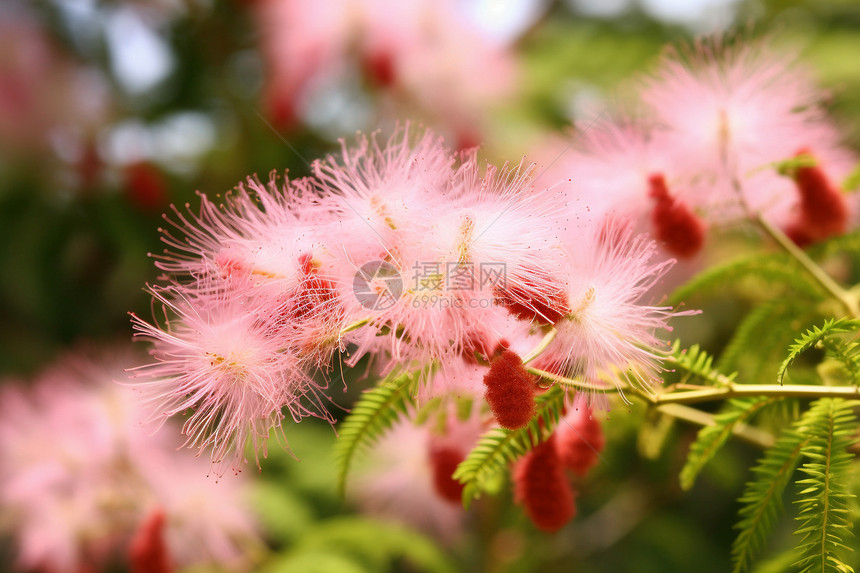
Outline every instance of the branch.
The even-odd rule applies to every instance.
[[[818,399],[823,397],[854,399],[860,398],[860,386],[779,385],[775,384],[737,384],[726,377],[725,385],[717,387],[707,387],[699,390],[670,392],[649,394],[640,389],[630,385],[608,385],[604,386],[573,379],[534,368],[528,367],[528,371],[538,377],[573,390],[602,393],[621,393],[627,390],[652,405],[677,404],[690,404],[735,398],[758,396],[770,396]]]
[[[700,426],[708,426],[715,425],[712,415],[690,407],[679,404],[664,404],[656,408],[660,413],[671,416],[677,419]],[[775,441],[774,437],[769,433],[752,426],[745,424],[738,424],[732,429],[732,433],[739,438],[753,445],[765,450],[774,445]]]
[[[781,231],[772,225],[759,215],[755,219],[759,226],[785,250],[796,259],[801,266],[827,291],[844,306],[850,316],[854,318],[860,318],[860,308],[856,297],[837,283],[816,263],[801,249]]]

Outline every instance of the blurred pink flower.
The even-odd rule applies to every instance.
[[[446,403],[442,408],[444,423],[440,426],[433,418],[420,426],[407,419],[399,421],[377,443],[363,466],[355,473],[355,483],[348,492],[362,510],[370,514],[413,527],[448,543],[452,543],[462,534],[466,515],[458,498],[459,484],[451,479],[450,475],[477,440],[483,428],[477,415],[477,404],[469,418],[464,421],[458,417],[450,403]]]
[[[240,501],[243,486],[238,477],[216,483],[206,477],[208,463],[176,452],[176,443],[169,432],[155,433],[155,427],[144,425],[144,413],[134,392],[112,381],[123,377],[119,359],[105,363],[96,363],[72,354],[38,377],[30,389],[17,384],[5,384],[0,395],[0,498],[8,517],[3,527],[16,538],[19,568],[72,573],[100,569],[111,560],[123,559],[133,534],[156,507],[165,513],[164,539],[172,562],[182,566],[210,563],[229,563],[238,569],[248,565],[243,551],[258,541],[252,519]]]
[[[575,400],[558,424],[555,433],[557,437],[556,444],[560,458],[565,467],[581,477],[586,475],[592,467],[596,465],[600,459],[600,452],[604,449],[606,441],[600,422],[596,418],[592,408],[588,407],[585,400]]]
[[[834,177],[844,176],[852,166],[851,154],[839,146],[839,134],[821,107],[824,96],[810,77],[810,73],[796,62],[794,57],[769,48],[763,40],[745,43],[709,37],[687,51],[669,52],[663,59],[654,75],[643,84],[642,98],[679,149],[687,150],[679,160],[710,183],[702,187],[708,195],[701,199],[706,205],[721,205],[713,213],[735,218],[762,212],[779,224],[784,224],[799,201],[790,181],[777,175],[774,164],[790,159],[802,148],[808,148]]]
[[[331,78],[346,77],[358,70],[378,89],[384,89],[389,97],[388,117],[416,116],[439,126],[456,138],[460,147],[470,147],[480,142],[486,110],[511,96],[515,85],[516,67],[508,46],[493,40],[465,17],[465,3],[458,0],[400,2],[396,0],[325,0],[309,3],[296,0],[262,0],[254,5],[261,34],[260,48],[266,65],[265,102],[270,118],[286,128],[301,120],[305,109],[313,104],[314,96]]]
[[[0,7],[0,36],[4,39],[0,46],[0,153],[15,157],[33,155],[43,162],[45,152],[53,149],[61,139],[68,158],[81,163],[85,162],[98,129],[105,122],[110,110],[107,83],[95,70],[78,65],[61,51],[35,17],[19,4]]]

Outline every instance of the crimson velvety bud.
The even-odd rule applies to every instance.
[[[152,213],[162,211],[169,201],[169,190],[167,182],[161,172],[153,164],[146,162],[138,162],[127,165],[123,171],[124,184],[126,197],[140,211]]]
[[[515,500],[523,506],[527,515],[538,528],[546,532],[554,532],[559,530],[575,516],[576,510],[573,491],[565,475],[563,466],[557,450],[556,439],[554,433],[546,441],[539,444],[524,457],[514,470]]]
[[[799,219],[796,225],[805,235],[813,240],[821,240],[844,233],[848,224],[849,214],[847,205],[843,195],[840,191],[831,181],[820,165],[798,167],[795,172],[794,178],[796,186],[800,196],[800,207]],[[810,155],[809,149],[801,149],[795,156]]]
[[[518,319],[535,322],[542,324],[554,324],[571,312],[567,292],[562,285],[536,284],[526,278],[511,284],[496,287],[494,292],[497,304],[502,306]]]
[[[584,476],[599,460],[599,454],[605,446],[605,439],[600,422],[593,416],[591,410],[586,408],[565,417],[556,430],[558,452],[564,466],[580,476]]]
[[[463,484],[451,478],[459,463],[466,457],[459,449],[449,446],[437,444],[432,444],[429,449],[429,459],[432,472],[432,478],[434,489],[439,496],[445,500],[458,505],[462,503]]]
[[[657,201],[651,214],[651,220],[655,236],[668,252],[682,259],[691,258],[699,252],[704,244],[705,228],[703,223],[686,204],[676,198],[671,196],[663,174],[657,173],[649,176],[649,196]]]
[[[163,534],[165,522],[165,516],[162,510],[156,509],[146,516],[131,541],[128,552],[130,568],[131,573],[169,573],[173,572]]]
[[[485,397],[499,425],[508,429],[518,429],[526,426],[535,414],[535,379],[526,369],[518,355],[513,351],[505,350],[492,363],[483,380],[486,387]]]

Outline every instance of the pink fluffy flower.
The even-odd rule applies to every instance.
[[[681,160],[710,180],[710,187],[714,189],[706,199],[709,204],[723,206],[717,211],[729,217],[763,212],[776,221],[785,222],[789,212],[800,200],[790,183],[776,174],[771,165],[789,159],[801,148],[809,148],[833,174],[844,175],[850,167],[850,156],[839,148],[838,133],[825,117],[821,104],[823,97],[810,78],[808,72],[796,64],[793,57],[779,54],[765,46],[763,42],[733,45],[727,41],[717,39],[701,42],[688,52],[670,52],[663,60],[652,78],[645,83],[642,97],[657,119],[688,152]]]
[[[564,286],[553,282],[562,261],[557,228],[548,223],[564,197],[550,189],[536,188],[531,178],[531,165],[509,169],[481,168],[474,153],[464,154],[455,165],[452,153],[428,131],[410,145],[408,128],[396,135],[384,149],[373,140],[362,139],[356,150],[345,149],[341,161],[332,158],[318,166],[318,176],[340,213],[342,236],[350,237],[341,254],[343,272],[387,266],[395,288],[386,293],[385,304],[355,304],[350,314],[357,320],[366,316],[377,329],[384,329],[387,336],[379,337],[373,328],[357,332],[348,339],[359,345],[352,361],[369,352],[388,352],[394,363],[405,364],[435,360],[445,362],[471,350],[475,325],[489,322],[504,314],[496,299],[503,295],[509,306],[515,305],[530,317],[540,315],[541,303]],[[378,288],[392,286],[380,279]]]
[[[305,372],[317,355],[304,352],[294,338],[293,322],[280,319],[283,307],[271,305],[268,301],[238,301],[211,293],[195,294],[177,286],[152,290],[156,300],[164,306],[167,317],[162,326],[152,325],[133,315],[133,321],[137,338],[151,341],[153,362],[133,370],[134,386],[145,394],[154,407],[156,417],[163,419],[189,411],[193,412],[183,426],[187,446],[203,450],[211,448],[212,462],[223,472],[222,462],[240,469],[245,446],[249,439],[254,443],[255,455],[265,451],[265,443],[272,429],[281,436],[282,409],[287,408],[296,421],[307,415],[327,416],[319,395],[319,385]]]
[[[590,382],[597,382],[601,374],[611,375],[613,369],[627,370],[636,378],[648,382],[654,379],[660,363],[654,349],[661,344],[656,332],[671,329],[666,322],[672,314],[671,307],[648,306],[642,299],[673,264],[673,260],[655,259],[656,245],[644,235],[633,236],[629,227],[611,225],[592,229],[575,247],[569,248],[568,297],[572,311],[555,324],[557,335],[553,342],[534,364],[548,370],[583,377]]]
[[[568,174],[569,209],[580,219],[579,225],[584,228],[591,222],[632,221],[639,230],[649,233],[656,238],[660,247],[671,256],[689,260],[699,253],[704,244],[707,212],[701,193],[701,174],[691,169],[683,159],[685,152],[669,132],[644,118],[618,117],[591,125],[577,140],[573,152],[564,155],[561,168]]]
[[[370,250],[368,256],[393,257],[397,249],[409,239],[420,234],[410,230],[427,217],[426,213],[437,214],[445,205],[444,196],[449,190],[451,171],[456,159],[441,137],[430,130],[414,130],[407,126],[397,129],[385,142],[377,132],[370,136],[360,135],[352,146],[341,140],[342,153],[314,162],[313,167],[322,204],[334,211],[338,236],[348,237],[354,241],[364,239],[360,244],[349,244],[350,252],[362,248]]]
[[[240,502],[243,487],[240,478],[225,479],[218,483],[206,478],[208,463],[179,454],[171,434],[143,424],[145,415],[134,392],[111,381],[123,377],[120,365],[94,363],[77,356],[68,357],[38,377],[30,389],[14,384],[4,385],[0,400],[0,497],[9,519],[2,526],[15,536],[18,565],[24,569],[70,573],[99,568],[125,554],[133,534],[157,506],[162,508],[165,519],[163,537],[172,562],[184,566],[220,563],[243,570],[248,564],[242,548],[258,542],[253,521]]]
[[[281,182],[273,172],[267,186],[250,177],[245,185],[240,184],[216,204],[201,193],[201,207],[195,214],[186,203],[187,214],[174,207],[173,218],[165,218],[180,233],[177,237],[169,228],[162,229],[163,240],[168,247],[163,254],[155,255],[157,266],[184,284],[198,287],[202,285],[220,288],[223,283],[242,291],[246,289],[285,291],[300,282],[306,271],[307,261],[317,258],[324,249],[324,225],[330,220],[328,212],[317,204],[305,180]]]

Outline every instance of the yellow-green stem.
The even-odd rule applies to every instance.
[[[543,338],[537,346],[522,359],[523,364],[527,364],[540,356],[556,337],[557,330],[553,327]]]
[[[679,404],[665,404],[655,408],[661,413],[686,422],[701,426],[711,426],[716,424],[713,415],[691,407]],[[736,424],[732,429],[733,434],[747,442],[763,449],[767,449],[773,446],[775,439],[771,434],[755,427],[744,424]]]
[[[756,219],[758,224],[785,250],[796,259],[801,266],[827,291],[844,306],[849,315],[853,318],[860,318],[860,308],[856,297],[837,283],[815,262],[780,230],[772,225],[759,215]]]
[[[860,387],[854,386],[783,385],[773,384],[740,384],[727,380],[723,386],[687,391],[649,394],[630,385],[612,386],[600,386],[558,375],[528,366],[529,372],[545,380],[573,389],[592,392],[611,393],[630,392],[653,405],[674,404],[690,404],[735,398],[757,396],[771,396],[805,398],[813,399],[826,397],[852,399],[860,399]]]

